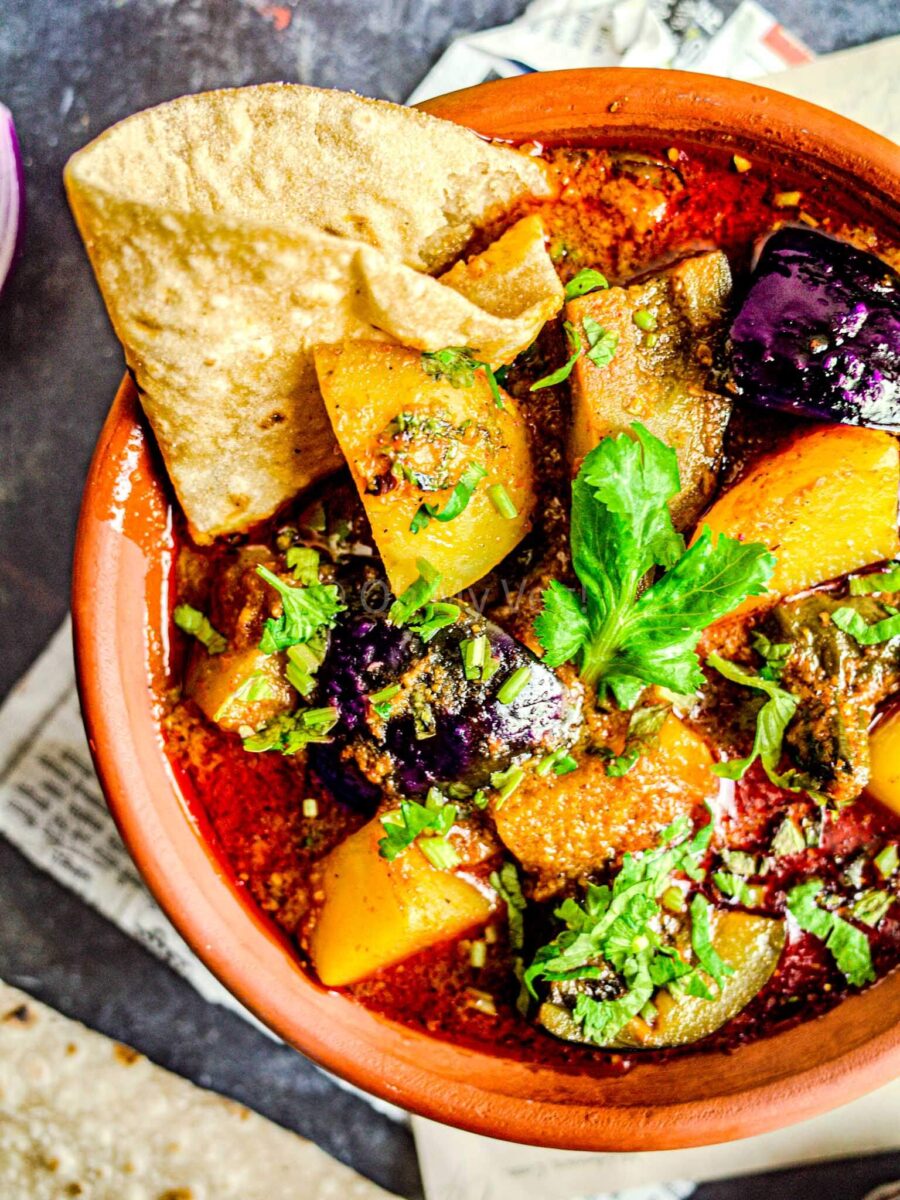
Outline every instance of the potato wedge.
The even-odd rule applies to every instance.
[[[492,811],[499,837],[527,871],[539,874],[536,892],[540,895],[550,894],[567,880],[581,878],[619,853],[647,848],[655,843],[659,831],[680,814],[690,815],[704,800],[712,800],[718,793],[718,781],[711,771],[712,756],[705,742],[672,714],[663,725],[657,746],[641,757],[631,771],[619,779],[608,776],[603,757],[575,751],[580,766],[567,775],[539,777],[530,772],[513,794]]]
[[[895,709],[876,725],[869,738],[870,772],[867,793],[900,817],[900,709]]]
[[[673,520],[681,530],[692,525],[713,493],[732,401],[707,389],[714,347],[722,336],[731,288],[731,274],[726,256],[718,251],[687,259],[637,285],[597,291],[569,302],[565,312],[586,345],[588,340],[584,322],[589,318],[619,338],[612,359],[604,365],[597,365],[585,354],[578,359],[572,374],[573,411],[569,446],[573,472],[603,437],[621,432],[637,419],[676,450],[683,489],[672,501]],[[643,331],[635,322],[635,313],[648,314],[641,319],[653,328]]]
[[[214,655],[198,652],[192,661],[186,680],[186,691],[210,721],[227,731],[237,731],[245,727],[258,729],[280,714],[291,711],[297,704],[297,694],[285,679],[283,655],[266,655],[255,647]]]
[[[504,397],[504,410],[497,407],[483,371],[476,371],[471,386],[460,388],[426,373],[421,354],[405,348],[376,342],[354,341],[338,346],[319,346],[315,352],[316,367],[328,414],[364,504],[392,589],[399,595],[417,576],[416,558],[424,557],[443,574],[439,595],[452,595],[472,585],[512,551],[528,530],[534,501],[533,470],[525,425],[512,398]],[[433,519],[417,533],[411,531],[412,520],[424,501],[443,510],[468,462],[476,463],[487,471],[461,515],[445,523]],[[503,517],[491,501],[488,490],[494,484],[504,485],[516,510],[515,517]],[[426,482],[431,491],[407,478],[408,473]]]
[[[897,531],[900,460],[897,441],[888,433],[860,427],[837,425],[817,428],[800,435],[756,465],[712,505],[700,524],[744,541],[763,541],[777,556],[769,594],[748,598],[735,612],[740,613],[770,606],[775,600],[895,555],[900,547]]]
[[[711,939],[717,952],[734,970],[734,974],[726,978],[720,991],[712,1000],[686,995],[675,998],[663,989],[652,998],[658,1013],[652,1025],[640,1017],[633,1018],[618,1034],[610,1046],[616,1048],[634,1048],[655,1049],[691,1044],[709,1036],[737,1014],[758,994],[774,973],[785,943],[784,921],[740,912],[728,912],[713,908],[710,915]],[[584,1041],[580,1029],[564,1006],[547,1002],[541,1006],[539,1021],[557,1036],[569,1040]]]
[[[488,919],[492,904],[474,885],[451,872],[434,868],[414,844],[391,863],[379,854],[378,843],[385,830],[377,817],[349,837],[326,856],[318,868],[323,901],[309,936],[309,952],[317,974],[326,986],[337,987],[349,985],[436,943],[452,938]]]

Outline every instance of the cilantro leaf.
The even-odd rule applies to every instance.
[[[433,599],[441,583],[442,574],[423,558],[417,558],[416,565],[419,575],[392,604],[388,614],[389,623],[398,626],[408,624],[411,617]]]
[[[453,624],[459,619],[462,609],[457,605],[446,601],[436,603],[427,603],[408,623],[409,627],[427,644],[440,630]]]
[[[716,983],[721,988],[725,978],[733,974],[733,968],[723,961],[711,943],[710,928],[710,904],[702,894],[698,893],[694,896],[690,907],[691,921],[691,944],[697,958],[704,970]]]
[[[656,742],[660,731],[671,710],[670,705],[662,704],[637,708],[631,713],[622,754],[611,757],[606,766],[606,774],[612,777],[620,777],[628,773],[644,752]]]
[[[852,986],[862,986],[876,979],[872,963],[870,946],[866,934],[836,914],[820,907],[817,903],[817,897],[822,893],[824,885],[820,880],[814,879],[794,887],[787,895],[787,910],[800,928],[825,942],[839,969]]]
[[[266,654],[276,653],[296,644],[308,642],[319,630],[333,626],[337,614],[345,610],[345,606],[339,602],[337,585],[316,585],[296,587],[286,583],[264,566],[260,565],[256,569],[258,575],[277,590],[282,599],[283,611],[280,618],[267,618],[259,648]]]
[[[883,592],[893,592],[900,591],[900,563],[894,561],[886,571],[856,576],[849,580],[849,594],[853,596]]]
[[[261,731],[243,740],[245,750],[255,753],[278,750],[284,755],[294,755],[311,743],[328,743],[332,740],[327,736],[340,719],[338,709],[329,707],[302,710],[291,714],[283,714],[277,717]]]
[[[613,358],[618,345],[619,337],[614,331],[606,330],[593,318],[586,316],[582,322],[588,345],[586,356],[596,367],[601,368],[609,364]]]
[[[760,676],[764,679],[776,682],[780,680],[793,647],[791,643],[773,643],[762,631],[756,630],[751,633],[751,643],[754,649],[764,660],[765,664],[760,672]]]
[[[579,271],[565,286],[565,300],[569,301],[598,289],[605,289],[609,287],[606,277],[600,272],[592,268],[586,268]]]
[[[590,627],[587,616],[578,597],[571,589],[554,579],[544,594],[544,608],[535,621],[535,629],[539,640],[545,651],[544,660],[551,667],[558,666],[574,657],[590,638]]]
[[[831,615],[832,622],[837,628],[853,637],[860,645],[871,646],[887,641],[900,635],[900,612],[886,607],[889,615],[868,625],[861,613],[849,607],[838,608]]]
[[[427,527],[431,519],[444,523],[454,520],[466,509],[479,483],[488,474],[484,467],[474,462],[469,462],[464,469],[443,511],[426,502],[420,505],[413,518],[410,528],[411,532],[416,533]]]
[[[175,607],[173,614],[173,620],[176,626],[184,632],[194,637],[203,644],[209,653],[214,655],[222,653],[227,647],[227,640],[212,625],[207,617],[201,612],[190,605],[183,603]]]
[[[555,371],[533,383],[530,388],[531,392],[556,385],[566,380],[569,376],[583,350],[581,338],[575,326],[567,320],[563,320],[563,326],[570,352],[570,356],[566,363]]]
[[[707,663],[730,681],[762,692],[768,698],[758,712],[753,747],[748,757],[714,765],[712,771],[721,777],[736,780],[741,778],[758,757],[770,781],[777,785],[797,790],[787,777],[779,774],[777,769],[781,758],[784,734],[798,707],[797,699],[773,681],[752,673],[715,653],[708,656]]]
[[[573,486],[571,543],[574,569],[583,588],[585,600],[583,619],[579,619],[573,599],[565,599],[559,587],[546,590],[544,608],[534,627],[552,666],[568,658],[578,658],[582,678],[588,683],[609,687],[621,708],[633,708],[646,684],[654,683],[688,695],[702,686],[703,678],[695,648],[704,628],[736,607],[747,596],[765,592],[775,561],[764,545],[740,542],[721,534],[714,543],[708,528],[688,550],[672,524],[667,501],[679,491],[679,476],[674,452],[637,422],[633,425],[634,439],[625,434],[604,439],[586,457]],[[656,565],[667,570],[639,595],[644,575]]]
[[[460,862],[459,856],[446,838],[456,820],[457,810],[455,805],[445,803],[439,795],[432,790],[424,805],[412,800],[401,800],[399,810],[384,815],[380,819],[386,835],[378,842],[380,856],[392,862],[424,834],[430,834],[419,842],[420,847],[434,866],[440,869],[450,869]]]

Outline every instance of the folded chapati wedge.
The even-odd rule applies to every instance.
[[[477,226],[526,195],[549,190],[541,165],[525,155],[486,143],[470,132],[409,109],[339,93],[285,85],[269,85],[182,98],[121,122],[74,156],[66,168],[66,188],[106,303],[193,534],[200,541],[247,528],[342,462],[317,387],[310,347],[357,337],[395,339],[425,350],[466,344],[494,363],[507,360],[532,339],[561,299],[550,259],[534,274],[544,235],[519,238],[521,253],[505,256],[519,282],[502,286],[498,306],[448,278],[447,286],[420,272],[438,269],[461,251]],[[510,287],[522,296],[518,311],[509,303]]]

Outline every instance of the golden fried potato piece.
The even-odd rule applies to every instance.
[[[636,420],[676,450],[683,489],[672,501],[673,520],[681,530],[692,525],[711,496],[716,483],[724,433],[730,414],[732,401],[709,390],[709,377],[715,346],[722,336],[731,288],[731,273],[726,256],[718,250],[687,259],[635,285],[600,290],[568,302],[566,314],[587,347],[586,317],[619,338],[613,357],[606,365],[597,365],[583,353],[572,372],[573,411],[569,447],[574,474],[584,456],[604,437],[621,432]],[[635,322],[635,314],[644,314],[637,319],[654,327],[644,331]]]
[[[523,782],[506,801],[491,808],[499,837],[527,871],[538,875],[536,895],[550,895],[567,881],[581,878],[623,853],[655,845],[658,833],[678,815],[690,815],[699,805],[716,797],[719,785],[710,769],[713,759],[705,742],[672,714],[663,724],[658,745],[644,755],[624,777],[608,777],[602,756],[575,752],[580,764],[574,772],[558,777],[540,777],[528,771]]]

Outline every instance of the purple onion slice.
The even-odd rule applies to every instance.
[[[900,275],[878,257],[814,229],[788,226],[770,235],[763,247],[746,297],[730,329],[731,373],[742,398],[750,403],[832,422],[900,429]]]

